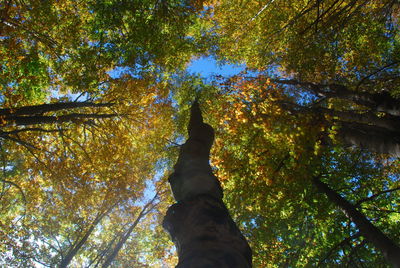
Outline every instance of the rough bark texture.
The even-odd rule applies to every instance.
[[[343,210],[351,220],[355,223],[361,234],[379,250],[383,253],[384,257],[394,266],[392,267],[400,268],[400,247],[396,244],[369,221],[365,215],[358,211],[354,205],[349,202],[332,189],[326,184],[318,179],[319,178],[314,178],[314,185],[323,193],[328,197],[328,199],[334,203]]]
[[[214,268],[241,268],[252,267],[252,252],[246,240],[230,216],[222,200],[222,189],[217,179],[213,174],[209,162],[209,156],[214,137],[214,132],[211,126],[203,122],[199,106],[196,100],[192,106],[188,130],[189,138],[181,148],[178,160],[174,168],[174,173],[170,176],[169,180],[173,194],[177,202],[169,208],[163,222],[163,226],[169,233],[176,246],[179,258],[178,268],[196,268],[201,267]]]

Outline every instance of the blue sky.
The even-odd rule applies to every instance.
[[[238,65],[217,63],[217,61],[212,57],[200,57],[202,58],[195,59],[189,64],[188,69],[189,72],[198,73],[204,78],[211,77],[209,76],[213,75],[232,76],[237,74],[244,70],[245,70],[245,65]]]
[[[209,56],[210,57],[202,57],[193,59],[189,64],[186,70],[191,73],[198,73],[202,77],[206,79],[213,75],[232,76],[237,74],[246,69],[246,65],[224,64],[216,61],[213,57]],[[108,72],[108,73],[112,78],[116,78],[120,77],[123,73],[129,72],[129,68],[123,67],[115,67],[114,69]]]

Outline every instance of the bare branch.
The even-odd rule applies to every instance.
[[[21,128],[23,129],[18,129],[10,131],[1,131],[0,129],[0,136],[4,135],[2,134],[8,135],[17,134],[23,132],[33,131],[42,132],[50,133],[55,132],[59,132],[63,130],[57,129],[49,129],[49,130],[41,128]]]
[[[39,150],[39,148],[38,148],[33,145],[21,140],[18,138],[14,138],[8,135],[3,135],[0,137],[11,140],[19,144],[24,146],[24,147],[32,149]]]
[[[393,62],[388,64],[382,67],[368,75],[362,78],[359,82],[356,87],[356,90],[368,79],[373,76],[392,66],[396,65],[400,63],[400,61],[395,61]]]
[[[11,115],[33,115],[42,114],[48,112],[53,112],[63,110],[79,108],[96,107],[111,107],[114,103],[104,103],[82,102],[57,102],[59,103],[54,103],[37,105],[27,106],[12,108],[8,108],[0,109],[0,115],[4,116]]]
[[[380,195],[388,193],[395,191],[400,190],[400,186],[392,189],[382,191],[370,196],[366,198],[364,198],[358,201],[357,202],[355,205],[358,206],[362,205],[360,204],[368,201],[369,201],[373,199],[374,199]]]

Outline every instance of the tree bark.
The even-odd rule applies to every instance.
[[[178,160],[174,167],[174,171],[169,180],[174,197],[177,202],[169,208],[163,222],[163,226],[169,233],[176,246],[179,258],[178,268],[198,268],[202,267],[217,268],[244,268],[252,266],[252,252],[246,240],[232,219],[222,200],[222,189],[217,178],[213,174],[209,162],[209,156],[214,137],[214,132],[212,127],[204,123],[198,103],[196,101],[192,104],[190,121],[188,128],[189,138],[181,148]]]
[[[338,132],[339,137],[345,144],[358,147],[367,149],[373,152],[390,154],[397,157],[400,157],[400,131],[392,131],[375,126],[366,125],[353,122],[347,122],[341,121],[340,123],[341,127]]]
[[[378,117],[375,113],[371,112],[367,112],[361,113],[357,111],[339,111],[325,108],[321,107],[316,108],[316,112],[320,112],[326,114],[336,117],[338,117],[340,121],[356,122],[361,124],[368,125],[372,127],[377,127],[383,130],[386,130],[396,132],[400,131],[400,117],[394,116],[388,114],[382,117]]]
[[[375,112],[384,112],[396,116],[400,116],[400,100],[395,98],[391,96],[389,92],[384,91],[377,93],[373,93],[357,91],[350,90],[346,86],[337,84],[320,84],[295,80],[272,79],[271,81],[281,84],[302,86],[306,88],[311,92],[316,95],[321,97],[332,98],[337,98],[351,101],[357,104],[365,106],[369,108]]]
[[[77,123],[82,122],[86,122],[91,119],[102,119],[111,118],[117,116],[117,114],[88,114],[72,113],[64,115],[56,116],[42,116],[38,115],[34,116],[5,116],[3,119],[7,122],[6,126],[11,125],[16,125],[23,126],[43,124],[49,124],[69,122]]]
[[[25,106],[13,108],[6,108],[0,109],[0,116],[17,115],[31,115],[29,116],[35,115],[63,110],[67,110],[76,108],[91,107],[109,107],[113,105],[112,103],[104,103],[82,102],[56,102],[58,103],[43,104],[39,105]]]
[[[396,116],[400,116],[400,100],[393,98],[390,93],[385,91],[377,93],[359,92],[351,91],[346,87],[342,85],[329,85],[333,89],[332,96],[353,101],[355,103],[369,107],[372,110],[378,112],[384,112],[388,114]]]
[[[322,107],[305,107],[295,103],[285,102],[278,102],[283,109],[291,111],[293,113],[305,113],[312,114],[316,120],[325,120],[329,125],[328,121],[324,119],[323,115],[327,114],[339,119],[332,120],[341,124],[338,132],[338,136],[343,143],[350,146],[355,146],[359,148],[363,148],[373,152],[379,153],[390,154],[397,157],[400,157],[400,118],[396,116],[388,115],[381,118],[371,112],[359,113],[356,111],[338,111]]]
[[[330,188],[327,184],[323,182],[318,178],[315,177],[313,180],[314,185],[318,188],[319,191],[323,193],[327,196],[329,200],[335,204],[344,211],[351,220],[355,223],[361,234],[379,250],[381,251],[384,256],[393,267],[400,268],[400,247],[396,244],[382,232],[369,221],[365,215],[358,211],[356,207],[345,199],[339,194]]]

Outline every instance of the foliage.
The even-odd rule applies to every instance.
[[[216,90],[211,114],[219,120],[214,122],[217,132],[217,138],[213,154],[213,163],[225,190],[225,200],[253,246],[255,267],[287,265],[299,267],[318,264],[366,266],[379,266],[385,262],[382,257],[376,255],[372,245],[365,242],[349,219],[317,192],[311,181],[314,174],[322,174],[334,188],[342,192],[348,200],[359,204],[365,213],[387,234],[397,241],[399,236],[393,230],[397,225],[396,214],[398,192],[387,189],[398,189],[397,175],[390,172],[398,166],[398,161],[376,159],[373,155],[354,149],[346,149],[337,144],[333,147],[324,145],[323,137],[331,134],[325,120],[318,121],[306,113],[295,113],[282,109],[279,103],[283,101],[294,101],[295,97],[285,87],[272,83],[269,79],[249,80],[242,77],[235,77],[227,81],[223,81],[221,88]],[[378,196],[385,197],[385,208],[378,204]],[[362,199],[373,203],[364,205]]]
[[[350,1],[323,0],[321,1],[256,1],[211,1],[208,19],[215,23],[211,33],[219,36],[216,51],[223,59],[245,62],[250,68],[267,69],[271,64],[279,66],[286,74],[295,75],[303,80],[316,81],[331,80],[353,82],[385,66],[398,73],[399,36],[398,25],[398,3],[394,1]]]
[[[167,179],[186,131],[190,104],[198,97],[206,120],[217,132],[212,154],[213,168],[224,189],[225,202],[253,249],[255,267],[295,267],[318,266],[387,267],[385,260],[363,236],[348,217],[315,188],[311,178],[318,176],[366,215],[368,219],[394,241],[399,243],[399,159],[365,148],[361,149],[344,142],[343,136],[350,123],[357,123],[361,130],[384,130],[385,137],[398,132],[399,60],[398,2],[389,0],[381,1],[193,1],[189,0],[159,1],[115,0],[103,1],[6,1],[0,2],[0,168],[2,173],[0,185],[0,263],[17,267],[48,266],[104,266],[111,259],[111,267],[171,267],[177,262],[174,250],[160,223],[168,205],[173,202],[167,186]],[[217,76],[208,78],[208,85],[199,75],[187,73],[184,69],[191,58],[211,54],[221,61],[244,62],[252,71],[228,78]],[[399,144],[397,136],[390,139],[391,144]],[[382,102],[390,103],[391,109],[382,108]]]
[[[192,25],[195,8],[184,1],[155,2],[151,1],[81,1],[77,3],[73,1],[6,1],[2,4],[1,43],[1,60],[2,72],[1,79],[3,100],[6,104],[9,98],[18,99],[21,105],[24,99],[39,102],[53,90],[61,92],[95,92],[102,88],[102,84],[109,80],[109,72],[115,68],[137,74],[145,70],[153,70],[161,67],[171,69],[180,67],[188,60],[189,52],[194,49],[194,44],[189,38],[185,38],[185,33]],[[7,105],[12,108],[15,100]]]

